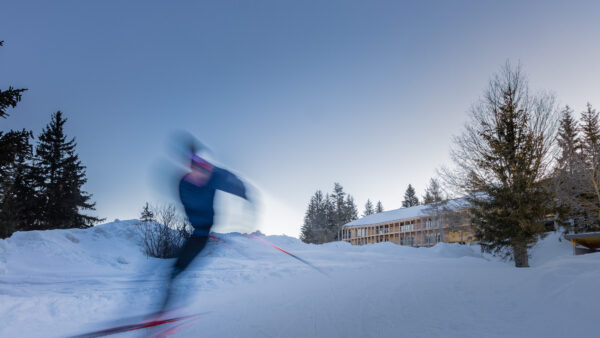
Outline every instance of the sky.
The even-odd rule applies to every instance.
[[[600,108],[600,24],[600,3],[593,1],[182,1],[24,1],[5,3],[0,14],[0,39],[6,42],[0,49],[0,88],[24,87],[29,89],[9,118],[0,120],[0,130],[27,128],[38,135],[58,109],[67,117],[66,134],[76,139],[78,155],[86,167],[88,181],[83,189],[92,194],[97,208],[90,213],[110,220],[138,218],[144,203],[177,203],[170,189],[175,166],[168,143],[174,130],[186,130],[210,147],[210,158],[252,184],[258,212],[250,217],[246,204],[221,195],[218,231],[244,231],[253,226],[265,233],[298,236],[308,201],[317,189],[330,193],[337,181],[353,196],[361,213],[367,198],[382,202],[385,210],[400,208],[407,185],[412,183],[420,197],[439,167],[448,164],[452,136],[461,133],[470,106],[480,97],[490,78],[507,60],[521,64],[532,90],[553,91],[561,105],[568,104],[579,114],[588,102]]]

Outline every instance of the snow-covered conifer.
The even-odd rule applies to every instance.
[[[363,212],[363,216],[367,216],[372,214],[375,213],[374,208],[372,203],[369,198],[365,204],[365,208]]]
[[[405,207],[410,207],[419,205],[419,201],[414,188],[413,188],[411,184],[410,183],[404,195],[404,199],[402,203],[402,207],[407,208]]]
[[[375,212],[378,213],[380,213],[384,211],[384,208],[381,201],[378,201],[377,205],[376,206]]]

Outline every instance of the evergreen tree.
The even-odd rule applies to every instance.
[[[458,168],[454,177],[454,182],[468,193],[467,199],[470,203],[476,235],[483,251],[504,255],[513,258],[517,267],[528,267],[528,248],[536,242],[545,232],[545,217],[552,212],[550,207],[554,199],[552,194],[546,187],[545,182],[549,175],[549,166],[551,158],[550,149],[554,134],[552,127],[555,106],[553,97],[546,95],[534,97],[529,95],[526,81],[519,68],[514,69],[507,63],[502,72],[493,78],[480,104],[474,105],[471,114],[471,120],[466,126],[465,132],[455,140],[452,157]]]
[[[0,166],[0,238],[4,238],[8,237],[15,231],[28,230],[35,224],[38,204],[36,199],[37,195],[34,173],[31,163],[32,157],[32,147],[30,143],[32,136],[30,131],[23,130],[21,131],[11,131],[3,135],[0,141],[8,146],[9,151],[3,155],[8,157]]]
[[[431,177],[429,186],[427,187],[425,192],[425,196],[423,196],[423,204],[429,204],[435,202],[439,202],[443,200],[443,196],[440,185],[439,184],[437,180]]]
[[[576,120],[572,117],[573,111],[567,104],[561,113],[561,117],[559,123],[559,128],[557,136],[557,144],[560,150],[560,154],[557,163],[560,168],[572,173],[577,165],[576,162],[577,162],[582,145],[578,133],[579,128]]]
[[[304,218],[304,223],[301,229],[300,239],[306,243],[313,243],[315,244],[324,243],[324,231],[327,226],[326,201],[321,191],[317,189],[317,192],[312,196]]]
[[[155,222],[155,216],[153,212],[152,213],[151,208],[148,202],[146,202],[141,212],[140,219],[141,223]]]
[[[330,196],[334,204],[336,216],[335,219],[335,224],[342,223],[346,217],[345,218],[346,206],[345,199],[346,193],[343,191],[343,187],[338,182],[334,183],[334,188],[333,192]]]
[[[413,188],[411,184],[410,183],[404,195],[404,199],[401,206],[405,208],[419,205],[419,201],[414,188]]]
[[[327,241],[334,241],[337,236],[337,233],[343,224],[345,224],[347,219],[348,219],[347,212],[346,194],[343,190],[342,184],[335,182],[333,192],[330,196],[334,209],[334,215],[330,221]]]
[[[95,203],[90,203],[91,195],[81,190],[86,181],[85,169],[75,152],[76,144],[74,138],[68,141],[64,133],[63,127],[66,121],[60,111],[52,115],[51,121],[43,130],[36,148],[36,166],[40,170],[39,181],[40,191],[42,199],[41,224],[42,229],[67,228],[85,228],[90,227],[101,219],[91,216],[81,214],[79,209],[90,210],[95,210]]]
[[[379,202],[377,203],[375,212],[378,213],[380,213],[384,211],[384,208],[381,201],[377,201]]]
[[[35,208],[37,204],[33,202],[36,195],[35,189],[32,183],[32,169],[31,164],[32,148],[29,142],[32,134],[29,130],[16,131],[12,130],[6,133],[0,130],[0,238],[8,238],[15,230],[25,230],[32,221],[32,217],[35,213]],[[21,99],[21,94],[27,89],[16,89],[9,87],[7,91],[0,90],[0,117],[4,118],[8,117],[7,108],[14,108]],[[3,46],[3,41],[0,41],[0,46]]]
[[[324,207],[325,225],[321,232],[322,236],[321,239],[321,243],[333,241],[338,223],[339,225],[340,215],[337,206],[338,199],[334,196],[327,194],[326,193],[324,201]]]
[[[587,105],[587,110],[582,113],[581,118],[582,122],[581,127],[583,134],[583,147],[587,155],[591,157],[597,156],[600,148],[600,136],[599,115],[597,111],[593,108],[589,102]]]
[[[5,118],[9,116],[6,109],[10,107],[14,108],[21,99],[22,93],[28,89],[15,89],[9,86],[9,87],[6,91],[0,90],[0,117]],[[4,41],[0,41],[0,46],[3,46]],[[0,135],[1,137],[1,132]]]
[[[365,209],[363,213],[363,217],[366,216],[370,215],[375,213],[372,202],[371,202],[369,198],[365,204]]]
[[[317,243],[317,244],[335,241],[343,225],[358,218],[358,212],[353,197],[346,194],[340,184],[336,183],[334,186],[334,193],[331,195],[327,194],[323,197],[323,193],[319,190],[313,196],[310,201],[304,219],[304,223],[301,229],[301,241],[308,243]]]
[[[358,210],[353,198],[351,195],[347,195],[346,200],[346,209],[344,223],[341,224],[340,229],[345,224],[354,220],[358,219]]]
[[[573,110],[568,106],[565,107],[561,113],[557,138],[557,144],[559,148],[559,155],[557,159],[557,164],[552,182],[557,199],[555,214],[558,216],[558,220],[565,228],[567,232],[578,232],[582,227],[582,219],[584,216],[584,210],[581,199],[585,190],[588,185],[583,168],[582,146],[578,131],[579,129],[577,122],[572,116]]]
[[[587,109],[581,114],[582,148],[583,170],[585,173],[587,190],[582,191],[580,200],[585,213],[581,231],[594,231],[600,229],[600,135],[599,114],[588,102]]]

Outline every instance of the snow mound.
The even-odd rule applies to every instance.
[[[515,269],[513,263],[482,256],[478,246],[440,243],[430,248],[414,248],[387,243],[358,246],[339,241],[320,245],[306,244],[295,238],[284,236],[249,236],[238,233],[214,234],[201,255],[174,286],[186,301],[190,312],[210,312],[210,326],[201,321],[177,332],[178,337],[196,337],[200,331],[206,336],[281,337],[390,337],[394,336],[495,337],[517,336],[538,337],[584,336],[595,329],[596,304],[600,301],[597,285],[600,275],[600,253],[573,257],[570,243],[560,239],[560,234],[550,233],[531,249],[530,269]],[[164,292],[165,280],[174,259],[147,258],[142,251],[140,231],[136,220],[111,222],[87,229],[19,232],[0,242],[0,337],[64,337],[101,327],[100,322],[144,314],[156,308]],[[279,250],[274,245],[319,268],[324,274]]]

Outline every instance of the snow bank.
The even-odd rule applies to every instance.
[[[439,336],[452,337],[557,337],[587,335],[593,330],[596,306],[600,298],[597,287],[600,276],[600,253],[573,257],[570,243],[559,240],[559,234],[550,234],[531,250],[531,269],[515,269],[512,263],[481,255],[478,247],[453,244],[439,244],[431,248],[412,248],[386,243],[358,246],[337,242],[320,245],[304,244],[295,238],[284,236],[267,236],[262,238],[310,262],[326,272],[327,276],[262,242],[250,239],[239,233],[215,234],[228,245],[211,240],[206,249],[176,286],[190,312],[212,312],[206,319],[179,331],[179,337],[215,336],[270,337],[392,337],[396,336],[427,337]],[[107,223],[93,228],[15,233],[10,239],[0,240],[0,337],[62,337],[100,327],[103,323],[117,318],[143,314],[157,307],[164,285],[164,279],[173,260],[147,258],[142,251],[136,220]]]

